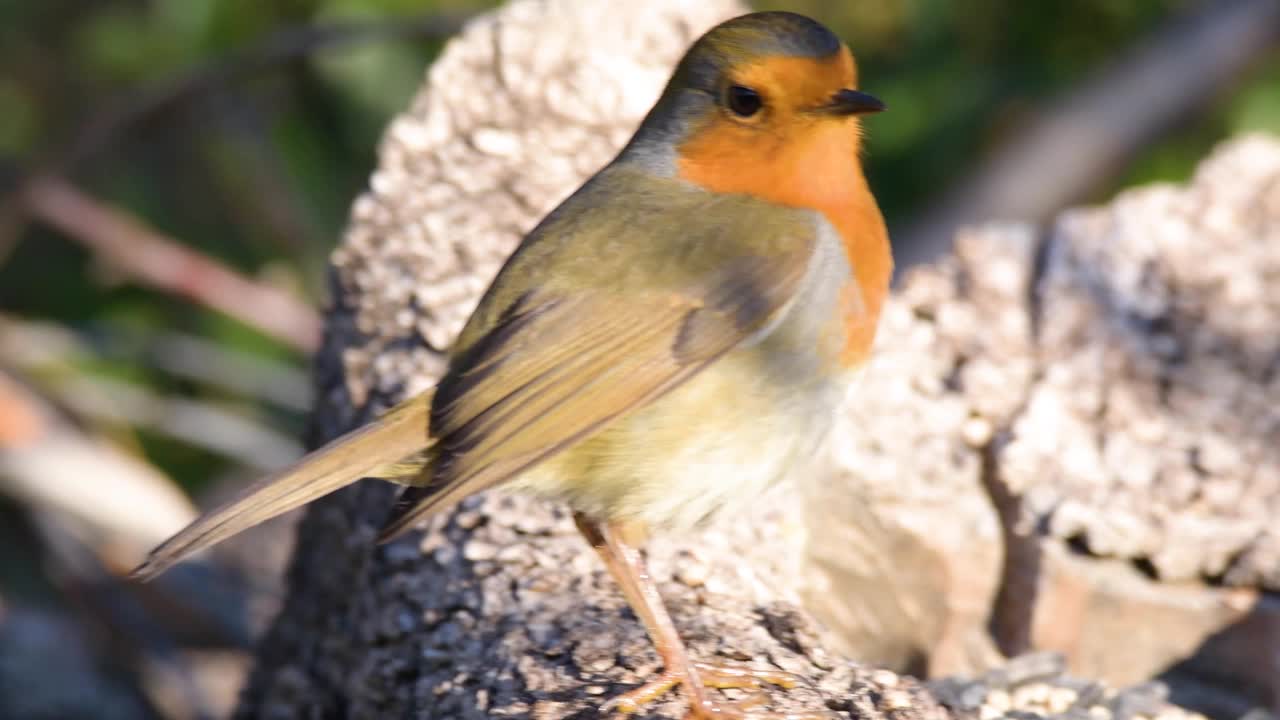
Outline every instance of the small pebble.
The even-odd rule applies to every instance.
[[[1045,704],[1048,711],[1053,714],[1063,713],[1074,704],[1079,696],[1075,691],[1068,688],[1057,687],[1050,690],[1046,699]]]
[[[466,543],[463,549],[463,557],[472,562],[493,560],[501,549],[492,544],[480,541],[471,541]]]
[[[911,694],[904,690],[899,690],[895,689],[884,693],[882,706],[887,710],[904,710],[913,707],[913,700]]]
[[[547,529],[544,525],[542,518],[537,517],[527,514],[521,514],[513,519],[511,523],[512,528],[517,532],[523,534],[535,535],[545,533]]]
[[[1085,708],[1096,705],[1103,700],[1106,694],[1106,689],[1101,683],[1095,682],[1087,682],[1075,689],[1077,697],[1073,703],[1076,708]]]
[[[1034,683],[1017,688],[1014,692],[1012,698],[1012,703],[1014,707],[1021,708],[1027,708],[1035,706],[1044,706],[1047,702],[1050,691],[1050,687],[1042,683]]]
[[[990,422],[986,419],[981,417],[973,417],[965,421],[961,429],[962,438],[966,444],[973,448],[978,448],[987,444],[991,438],[993,433],[993,429]]]
[[[521,544],[512,544],[504,547],[497,553],[496,558],[499,562],[511,563],[525,560],[529,548]]]
[[[681,562],[676,571],[675,576],[678,581],[687,586],[693,588],[701,587],[705,584],[710,572],[709,568],[703,563],[693,560]]]
[[[1057,652],[1036,652],[1019,656],[1013,659],[1002,669],[1006,676],[1010,687],[1033,682],[1046,680],[1062,675],[1066,670],[1066,663],[1065,656]]]
[[[455,516],[455,521],[458,527],[468,530],[476,528],[482,520],[482,516],[479,512],[472,510],[460,512]]]
[[[731,591],[729,586],[723,579],[713,576],[709,576],[704,580],[703,589],[712,595],[728,595]]]
[[[885,670],[875,670],[870,677],[871,681],[878,685],[887,688],[897,687],[900,679],[898,675],[892,672]]]
[[[563,718],[568,713],[567,709],[571,706],[567,703],[558,701],[539,700],[534,706],[532,712],[533,720],[549,720]]]
[[[420,554],[430,554],[447,543],[447,539],[442,532],[429,532],[423,536],[421,541],[418,546]]]
[[[988,694],[988,690],[985,685],[953,677],[949,677],[928,682],[927,686],[932,694],[944,705],[953,710],[962,713],[969,713],[977,710],[985,705]]]
[[[1009,711],[1013,706],[1012,698],[1006,690],[1001,689],[997,689],[990,692],[986,698],[985,704],[995,708],[1003,713]]]

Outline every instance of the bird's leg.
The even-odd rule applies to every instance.
[[[758,690],[763,682],[791,689],[798,684],[799,677],[780,671],[762,671],[746,668],[720,667],[691,661],[684,645],[646,568],[640,552],[624,538],[624,529],[617,524],[597,522],[577,513],[574,521],[587,540],[598,552],[632,608],[644,625],[665,667],[660,677],[611,700],[607,705],[623,713],[634,713],[678,685],[683,685],[690,697],[691,717],[703,720],[726,720],[736,718],[803,720],[826,720],[832,716],[828,713],[783,715],[749,712],[750,708],[759,705],[767,698],[757,692],[745,700],[734,703],[714,701],[707,691],[707,687]]]

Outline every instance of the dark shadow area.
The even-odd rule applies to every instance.
[[[1253,610],[1245,617],[1211,636],[1188,658],[1171,666],[1158,675],[1157,679],[1169,685],[1171,702],[1197,711],[1217,720],[1235,720],[1246,716],[1258,720],[1269,716],[1250,714],[1260,711],[1268,712],[1273,719],[1280,711],[1280,691],[1274,686],[1269,688],[1245,679],[1246,675],[1257,676],[1269,667],[1273,677],[1280,677],[1280,594],[1266,593],[1259,598]]]

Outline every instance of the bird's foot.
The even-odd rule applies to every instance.
[[[757,710],[769,701],[763,688],[766,684],[790,690],[803,682],[799,676],[781,671],[692,663],[692,677],[674,670],[666,670],[657,678],[637,688],[612,699],[605,707],[626,714],[637,712],[682,683],[690,696],[690,712],[687,720],[831,720],[836,717],[826,710],[801,713],[776,713]],[[710,697],[707,688],[744,690],[749,692],[748,696],[737,701],[715,700]]]

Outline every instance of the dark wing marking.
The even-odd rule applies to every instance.
[[[438,442],[433,480],[423,489],[409,489],[383,530],[383,540],[397,536],[433,510],[506,480],[594,433],[614,419],[663,395],[746,339],[768,328],[784,311],[809,267],[813,243],[802,240],[774,245],[769,257],[745,253],[726,262],[695,288],[622,294],[596,288],[565,296],[528,294],[486,335],[456,359],[437,390],[431,425]]]

